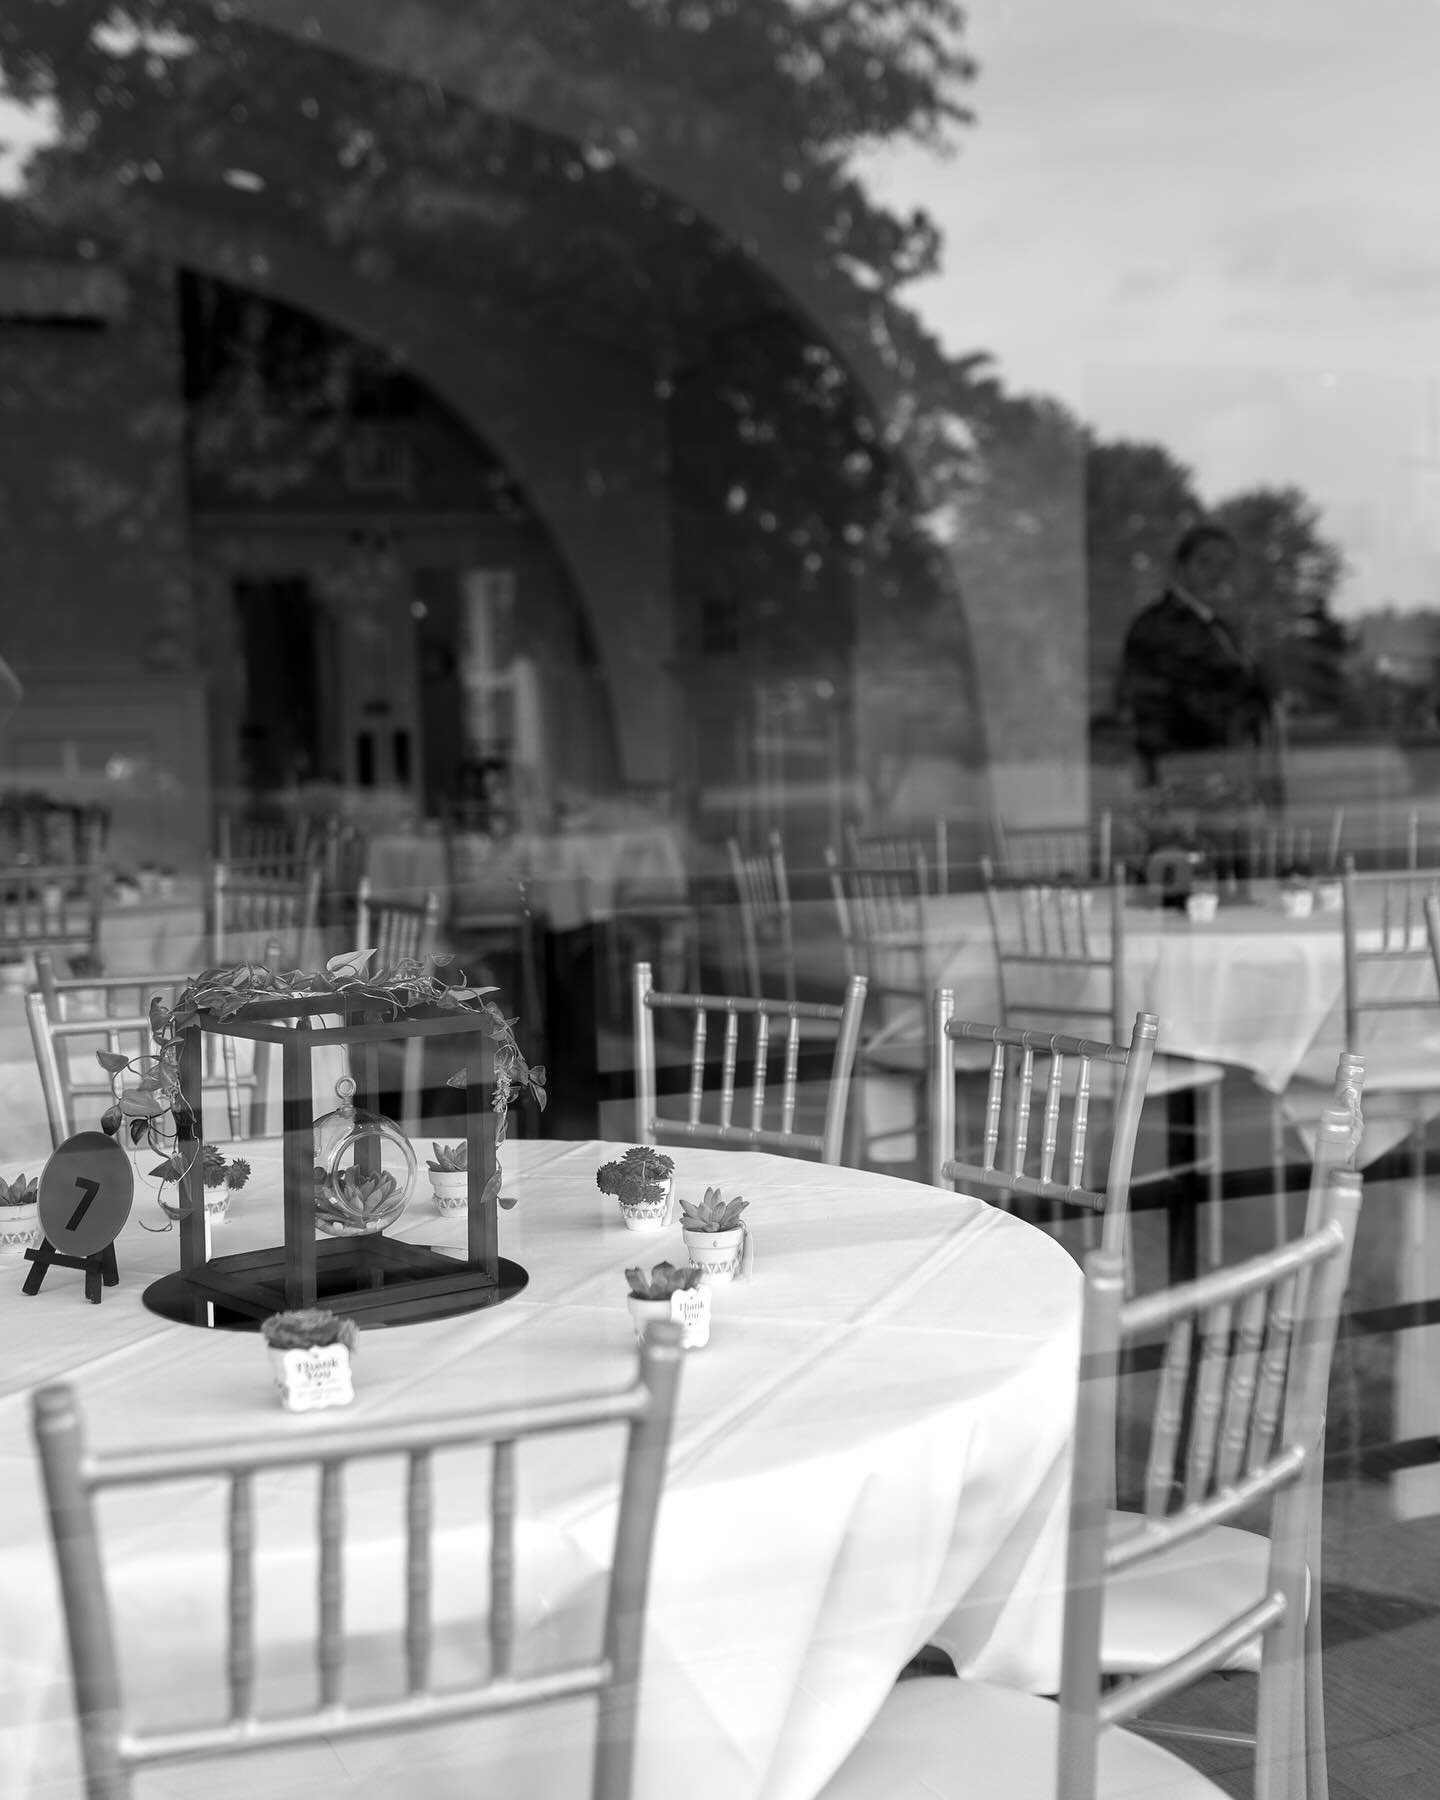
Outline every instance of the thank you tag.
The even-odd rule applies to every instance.
[[[711,1307],[710,1290],[704,1285],[673,1293],[671,1297],[671,1320],[682,1328],[682,1346],[687,1349],[705,1347],[708,1343],[710,1328]]]
[[[348,1404],[354,1400],[350,1350],[343,1344],[271,1351],[276,1367],[276,1383],[286,1410],[301,1412]]]
[[[754,1275],[755,1243],[753,1229],[747,1224],[744,1228],[744,1238],[741,1258],[736,1277],[740,1281],[747,1281]]]

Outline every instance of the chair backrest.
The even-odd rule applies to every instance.
[[[862,833],[853,824],[846,827],[845,840],[849,863],[854,867],[891,868],[914,871],[921,893],[946,894],[949,888],[949,833],[946,818],[936,819],[933,838],[918,834],[883,835]]]
[[[93,957],[97,950],[105,879],[104,870],[97,865],[54,864],[0,868],[0,953],[23,956],[42,948]]]
[[[770,834],[766,851],[748,856],[734,837],[727,840],[727,857],[736,894],[745,977],[753,998],[764,997],[766,972],[762,966],[762,949],[773,945],[779,951],[784,999],[796,999],[796,969],[791,901],[783,840],[778,830]]]
[[[440,1417],[370,1422],[326,1433],[270,1433],[254,1438],[99,1454],[87,1451],[74,1394],[66,1385],[41,1388],[33,1398],[32,1413],[64,1606],[89,1800],[124,1800],[133,1771],[183,1760],[403,1730],[540,1706],[549,1700],[594,1693],[600,1700],[591,1791],[596,1800],[624,1800],[630,1794],[641,1657],[652,1545],[682,1358],[678,1326],[648,1329],[636,1381],[626,1389]],[[227,1719],[147,1735],[126,1717],[123,1674],[106,1589],[95,1497],[118,1488],[175,1484],[206,1475],[229,1481]],[[515,1672],[515,1474],[517,1446],[526,1438],[621,1426],[628,1430],[601,1654],[563,1669],[522,1674]],[[319,1471],[319,1603],[316,1654],[318,1693],[308,1709],[265,1718],[255,1713],[255,1476],[308,1465]],[[375,1701],[344,1701],[344,1473],[348,1464],[386,1456],[407,1458],[405,1653],[405,1693]],[[432,1669],[434,1452],[492,1445],[490,1588],[488,1615],[489,1673],[462,1686],[436,1689]]]
[[[25,997],[27,1017],[53,1148],[79,1130],[98,1129],[100,1117],[112,1104],[113,1088],[105,1081],[75,1082],[70,1075],[69,1047],[78,1040],[88,1056],[103,1049],[143,1064],[155,1055],[149,1012],[55,1021],[47,1011],[44,995],[37,987]],[[224,1087],[231,1137],[241,1135],[241,1087],[233,1040],[226,1038],[221,1049],[221,1075],[205,1085]],[[94,1118],[86,1116],[86,1107],[93,1104]]]
[[[33,1017],[29,1024],[53,1142],[57,1144],[76,1129],[77,1107],[98,1100],[102,1112],[109,1104],[114,1089],[91,1053],[98,1048],[118,1049],[130,1057],[151,1057],[154,1047],[148,1024],[150,1002],[157,996],[169,1007],[191,977],[185,972],[69,978],[57,977],[52,956],[44,950],[36,954],[37,991],[45,1019],[44,1044]],[[224,1091],[231,1138],[242,1135],[241,1088],[253,1087],[253,1077],[240,1075],[234,1039],[222,1034],[207,1034],[205,1088]],[[130,1021],[146,1018],[147,1030],[137,1033],[131,1024],[121,1031],[119,1045],[104,1038],[109,1021]],[[77,1074],[71,1062],[71,1042],[91,1038],[92,1043],[78,1043],[84,1075]],[[58,1026],[74,1026],[75,1030],[57,1031]]]
[[[650,964],[638,961],[633,968],[637,1142],[686,1141],[760,1150],[786,1150],[834,1164],[841,1160],[845,1118],[866,993],[864,977],[850,976],[842,1005],[698,994],[670,994],[654,991]],[[660,1116],[657,1101],[656,1013],[666,1011],[692,1015],[687,1116],[681,1119]],[[823,1126],[818,1134],[796,1130],[801,1045],[806,1026],[824,1028],[823,1042],[833,1045]],[[704,1118],[706,1056],[711,1014],[724,1019],[721,1082],[714,1119]],[[742,1018],[751,1020],[753,1052],[748,1096],[742,1092],[739,1104],[749,1123],[735,1123]],[[784,1045],[778,1093],[770,1078],[776,1038]]]
[[[1289,814],[1260,831],[1252,873],[1262,878],[1275,879],[1294,873],[1309,875],[1335,875],[1341,873],[1344,809],[1337,807],[1327,815],[1319,817]]]
[[[1122,1249],[1135,1146],[1159,1026],[1155,1014],[1137,1014],[1128,1045],[957,1020],[953,991],[941,988],[932,1001],[931,1183],[952,1189],[962,1181],[1104,1214],[1103,1246]],[[957,1041],[989,1041],[992,1051],[981,1159],[977,1164],[957,1154],[955,1090]],[[1114,1117],[1108,1170],[1103,1190],[1087,1183],[1089,1113],[1096,1063],[1114,1094]],[[1038,1140],[1031,1145],[1035,1094],[1044,1095]]]
[[[1322,1444],[1328,1381],[1361,1195],[1360,1177],[1352,1170],[1330,1171],[1318,1229],[1276,1250],[1175,1288],[1126,1301],[1122,1257],[1105,1249],[1087,1258],[1064,1614],[1057,1793],[1060,1800],[1095,1800],[1098,1736],[1220,1667],[1249,1642],[1261,1641],[1255,1792],[1275,1796],[1289,1792],[1297,1684],[1302,1679],[1307,1547],[1312,1513],[1310,1486]],[[1101,1691],[1100,1644],[1106,1581],[1268,1501],[1273,1505],[1268,1570],[1261,1598],[1246,1597],[1215,1631],[1175,1660]],[[1162,1333],[1165,1345],[1145,1469],[1145,1515],[1123,1536],[1111,1529],[1117,1381],[1127,1350]]]
[[[389,968],[402,961],[426,962],[435,953],[440,911],[439,897],[433,890],[427,892],[422,904],[388,901],[377,903],[372,900],[369,877],[361,874],[356,889],[356,947],[376,949],[375,967]]]
[[[1394,1039],[1435,1028],[1434,1010],[1440,999],[1440,971],[1433,957],[1427,925],[1426,901],[1440,896],[1440,869],[1357,873],[1353,860],[1348,858],[1343,877],[1344,1003],[1346,1049],[1363,1054],[1383,1031],[1388,1017]]]
[[[1107,808],[1092,823],[1027,826],[1008,826],[997,816],[994,820],[994,863],[1005,880],[1030,882],[1089,881],[1106,875],[1113,864],[1113,815]]]
[[[874,992],[920,994],[924,985],[924,869],[908,865],[884,864],[842,865],[833,846],[826,846],[824,859],[848,974],[863,974]]]
[[[995,956],[1003,1025],[1027,1024],[1122,1039],[1128,1027],[1124,991],[1124,871],[1117,862],[1106,881],[1090,883],[999,882],[988,857],[981,864]]]
[[[256,875],[217,860],[212,871],[209,932],[212,960],[218,966],[240,957],[253,956],[262,940],[268,955],[271,943],[278,945],[281,958],[294,967],[308,967],[315,949],[321,878],[319,863],[309,862],[298,880],[280,879]]]

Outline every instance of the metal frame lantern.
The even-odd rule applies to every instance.
[[[394,1325],[434,1319],[498,1304],[522,1290],[527,1272],[499,1256],[494,1051],[483,1012],[351,997],[334,992],[308,997],[291,995],[250,1001],[223,1016],[202,1007],[180,1033],[179,1082],[184,1105],[176,1111],[181,1163],[180,1271],[151,1286],[144,1297],[153,1310],[197,1324],[219,1323],[221,1310],[235,1316],[223,1322],[243,1329],[278,1311],[322,1305],[365,1326]],[[465,1070],[468,1244],[463,1259],[430,1247],[391,1239],[383,1232],[317,1239],[314,1178],[316,1107],[311,1051],[320,1047],[348,1046],[357,1107],[378,1113],[380,1045],[413,1036],[455,1038]],[[280,1247],[215,1257],[210,1254],[201,1170],[203,1034],[220,1034],[281,1047],[284,1239]],[[359,1166],[378,1155],[378,1142],[358,1144]],[[339,1014],[342,1024],[316,1024],[317,1016]]]

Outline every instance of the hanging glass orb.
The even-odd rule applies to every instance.
[[[314,1121],[315,1211],[317,1228],[328,1235],[363,1235],[383,1230],[401,1217],[413,1191],[417,1175],[416,1156],[407,1138],[392,1121],[354,1106],[355,1081],[345,1076],[336,1082],[337,1108]]]

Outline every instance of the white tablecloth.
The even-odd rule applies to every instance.
[[[688,1800],[809,1800],[881,1705],[895,1672],[957,1607],[968,1607],[947,1646],[967,1672],[1041,1690],[1056,1682],[1065,1493],[1078,1335],[1080,1271],[1049,1237],[980,1202],[869,1174],[765,1156],[677,1151],[682,1194],[715,1182],[750,1199],[758,1254],[753,1282],[719,1293],[710,1346],[687,1356],[651,1588],[636,1795],[659,1800],[682,1785]],[[76,1795],[74,1746],[58,1606],[29,1433],[27,1389],[62,1374],[77,1385],[91,1440],[102,1448],[231,1433],[316,1431],[343,1423],[625,1383],[635,1363],[621,1272],[628,1263],[684,1259],[678,1230],[649,1238],[627,1233],[593,1182],[606,1145],[508,1145],[507,1184],[521,1203],[501,1216],[502,1252],[531,1271],[525,1294],[492,1312],[363,1336],[354,1408],[293,1419],[279,1411],[258,1338],[169,1326],[141,1306],[144,1283],[177,1265],[177,1239],[128,1225],[117,1245],[122,1284],[95,1309],[82,1300],[78,1274],[52,1270],[39,1297],[20,1296],[21,1268],[9,1264],[0,1320],[0,1454],[6,1467],[6,1528],[0,1542],[0,1796]],[[405,1768],[416,1792],[473,1794],[481,1768],[496,1791],[558,1796],[567,1748],[584,1755],[584,1709],[560,1710],[524,1727],[470,1727],[429,1760],[422,1739],[392,1740],[211,1775],[180,1769],[160,1791],[178,1794],[377,1792],[388,1761]],[[128,1677],[170,1698],[203,1678],[176,1648],[186,1613],[219,1591],[220,1510],[208,1493],[189,1505],[150,1495],[114,1513],[115,1593]],[[530,1653],[589,1619],[614,1507],[613,1458],[592,1437],[522,1450],[522,1615],[532,1622]],[[312,1614],[313,1491],[294,1477],[261,1510],[261,1641],[279,1681]],[[352,1602],[375,1629],[399,1621],[399,1513],[373,1475],[354,1475]],[[278,1240],[277,1154],[262,1147],[216,1248],[236,1251]],[[453,1571],[483,1566],[484,1534],[462,1492],[449,1500],[444,1552]],[[401,1225],[405,1237],[458,1244],[462,1228],[418,1195]],[[460,1575],[443,1588],[454,1608]]]
[[[1343,946],[1338,914],[1316,913],[1305,919],[1289,919],[1276,907],[1253,903],[1221,907],[1212,923],[1193,922],[1182,913],[1154,908],[1129,907],[1125,917],[1125,1012],[1149,1011],[1159,1015],[1161,1050],[1250,1069],[1263,1087],[1278,1093],[1313,1062],[1328,1063],[1331,1078],[1342,1042]],[[983,894],[930,897],[923,902],[927,986],[953,987],[960,1015],[986,1021],[999,1018],[999,993],[991,932]],[[1094,948],[1102,954],[1106,945],[1097,934]]]

